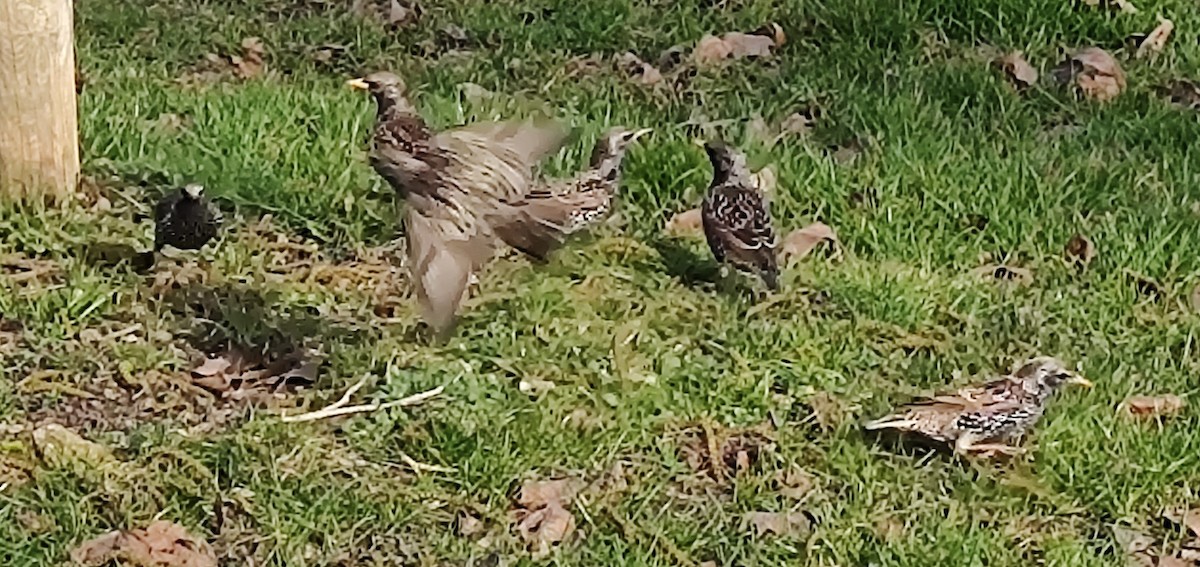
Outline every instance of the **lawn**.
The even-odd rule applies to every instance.
[[[1136,13],[1053,0],[781,1],[426,1],[418,19],[395,22],[332,0],[76,1],[82,155],[87,176],[77,202],[56,211],[0,205],[0,564],[61,565],[79,543],[113,530],[142,528],[159,519],[180,524],[229,565],[718,565],[925,566],[1125,565],[1130,533],[1154,541],[1145,556],[1174,551],[1197,535],[1163,516],[1200,505],[1200,413],[1192,403],[1173,416],[1132,420],[1119,406],[1131,395],[1196,397],[1200,319],[1192,292],[1200,282],[1200,118],[1163,98],[1156,88],[1178,78],[1200,79],[1200,12],[1191,0],[1141,2]],[[403,268],[398,202],[365,160],[374,104],[344,81],[379,68],[404,76],[426,118],[439,127],[549,111],[575,128],[570,145],[543,165],[548,176],[582,169],[597,134],[611,125],[655,128],[626,157],[618,219],[569,244],[544,266],[505,254],[483,273],[454,336],[443,346],[423,341]],[[1055,355],[1081,368],[1096,388],[1061,392],[1027,443],[1032,451],[1010,461],[975,461],[880,443],[860,425],[919,395],[984,378],[1035,355]],[[701,237],[668,235],[667,219],[699,204],[712,172],[695,140],[721,136],[776,173],[771,209],[782,234],[820,220],[838,232],[839,253],[815,252],[785,270],[780,294],[766,295],[747,277],[724,286]],[[118,258],[153,241],[149,209],[163,190],[201,182],[230,219],[222,238],[198,254],[176,253],[145,275]],[[788,36],[769,58],[737,60],[646,85],[612,60],[628,50],[656,66],[661,52],[712,34],[755,30],[772,21]],[[1079,97],[1046,77],[1067,50],[1090,45],[1113,52],[1129,77],[1124,93],[1105,103]],[[309,387],[273,389],[252,379],[203,390],[223,377],[205,357],[226,358],[231,348],[256,358],[304,357]],[[442,394],[420,404],[306,423],[279,418],[330,404],[364,379],[352,403],[383,402],[444,386]],[[990,61],[1017,49],[1043,74],[1037,85],[1020,91]],[[1158,13],[1177,26],[1163,53],[1137,59],[1127,37],[1154,29]],[[765,144],[762,133],[797,112],[816,115],[810,127]],[[1063,251],[1077,233],[1094,242],[1095,259],[1081,269]],[[990,277],[1001,264],[1018,277]],[[59,424],[95,445],[79,445]]]

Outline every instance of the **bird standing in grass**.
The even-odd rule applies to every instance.
[[[709,247],[719,263],[728,263],[740,270],[757,273],[770,290],[778,290],[778,266],[776,254],[776,239],[767,205],[753,180],[744,155],[720,141],[712,141],[703,145],[713,168],[713,178],[701,208],[702,225]]]
[[[889,429],[919,434],[935,441],[953,444],[955,452],[961,454],[980,453],[986,455],[997,453],[1017,455],[1025,450],[1010,444],[1018,439],[1039,420],[1051,395],[1066,383],[1091,387],[1092,383],[1066,368],[1061,361],[1050,357],[1038,357],[1025,362],[1016,372],[981,385],[971,386],[903,406],[888,416],[865,424],[867,430]]]
[[[546,120],[478,123],[435,133],[406,96],[404,81],[390,72],[376,72],[347,84],[372,93],[378,110],[371,141],[370,163],[406,202],[405,223],[409,269],[423,317],[443,339],[453,327],[470,278],[492,258],[499,240],[518,248],[531,251],[550,250],[561,240],[566,228],[560,224],[563,214],[558,208],[529,206],[524,201],[532,182],[534,165],[562,146],[567,132],[556,123]]]
[[[538,261],[545,261],[550,252],[567,236],[588,229],[599,222],[611,211],[612,201],[619,189],[622,162],[628,147],[651,129],[629,130],[619,126],[608,131],[598,141],[593,151],[588,169],[572,178],[551,180],[537,186],[515,205],[522,209],[533,211],[532,215],[515,217],[518,223],[497,227],[502,236],[512,246]],[[550,219],[550,223],[526,223],[525,218]]]
[[[155,241],[153,250],[143,253],[138,261],[139,268],[148,268],[153,265],[156,253],[161,251],[167,245],[182,250],[198,250],[216,237],[223,218],[220,210],[205,197],[203,187],[198,184],[189,184],[180,189],[169,192],[160,199],[154,208],[155,230]]]

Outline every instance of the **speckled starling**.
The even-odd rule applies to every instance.
[[[443,338],[453,327],[471,276],[492,258],[499,239],[510,240],[519,226],[554,226],[554,220],[537,217],[540,211],[519,206],[532,184],[533,167],[547,155],[560,149],[567,132],[553,121],[497,122],[478,123],[435,133],[406,96],[403,80],[389,72],[378,72],[349,82],[350,86],[371,92],[377,105],[377,116],[371,140],[370,161],[373,167],[406,202],[405,221],[408,263],[417,297],[424,318]],[[520,233],[532,242],[516,242],[530,249],[553,248],[541,239],[555,237],[553,231]],[[527,217],[531,221],[514,224],[513,219]],[[497,226],[509,228],[504,234],[497,233]]]
[[[510,245],[539,261],[545,261],[550,252],[568,236],[592,227],[606,217],[612,208],[612,201],[619,190],[622,160],[628,147],[651,129],[630,130],[616,126],[598,140],[593,151],[588,169],[570,179],[553,179],[540,183],[515,205],[520,211],[510,224],[496,227],[502,238]]]
[[[714,171],[712,181],[701,208],[702,223],[707,242],[718,262],[727,263],[740,270],[758,274],[769,289],[778,290],[778,266],[776,254],[776,240],[767,204],[755,184],[742,153],[720,141],[713,141],[703,145]]]
[[[889,429],[918,434],[938,442],[952,444],[958,454],[979,453],[989,455],[994,453],[1019,454],[1024,450],[1012,444],[1039,420],[1051,395],[1066,383],[1092,387],[1090,382],[1066,368],[1060,360],[1048,357],[1038,357],[1025,362],[1016,372],[980,385],[968,387],[903,406],[887,416],[864,425],[867,430]]]

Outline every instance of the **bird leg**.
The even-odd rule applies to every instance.
[[[972,454],[979,454],[979,456],[986,458],[993,456],[997,453],[1003,454],[1009,456],[1019,456],[1027,451],[1023,448],[1001,443],[982,443],[978,436],[970,434],[964,434],[957,439],[954,449],[956,453],[964,456],[968,456]]]

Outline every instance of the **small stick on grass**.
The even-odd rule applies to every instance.
[[[357,391],[365,382],[365,378],[353,386],[336,402],[322,409],[292,416],[281,415],[280,420],[286,423],[305,422],[335,417],[349,414],[370,412],[395,407],[417,405],[437,396],[443,392],[445,386],[440,386],[436,388],[400,399],[384,403],[374,403],[345,407],[351,395]]]

